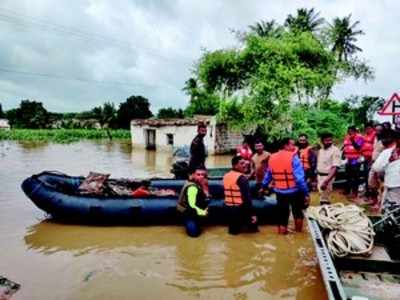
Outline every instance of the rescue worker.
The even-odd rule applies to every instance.
[[[189,173],[193,173],[195,169],[199,167],[201,168],[205,168],[205,162],[207,154],[206,153],[206,149],[204,143],[204,137],[206,136],[207,132],[207,127],[205,123],[201,122],[199,122],[197,128],[197,133],[198,133],[191,143],[190,150]]]
[[[384,188],[383,183],[383,178],[381,173],[375,171],[371,168],[368,178],[368,183],[370,187],[369,204],[374,211],[379,211],[381,201],[383,197]],[[381,152],[387,149],[393,149],[395,146],[394,134],[393,130],[384,129],[380,134],[380,142],[382,145],[382,150],[377,157],[378,158]]]
[[[177,207],[178,211],[183,214],[184,224],[186,229],[186,233],[191,237],[198,237],[201,233],[201,219],[207,216],[208,212],[208,205],[206,199],[207,197],[204,191],[207,177],[207,173],[206,169],[198,166],[190,176],[188,181],[184,185],[179,196]]]
[[[262,141],[260,140],[256,140],[254,145],[255,147],[255,153],[252,157],[252,173],[255,177],[256,183],[256,188],[258,191],[261,187],[262,182],[264,178],[267,168],[268,160],[271,154],[268,152],[264,150],[264,145]]]
[[[383,124],[378,124],[376,125],[375,126],[375,130],[376,134],[375,136],[374,147],[372,157],[372,162],[374,162],[382,151],[383,151],[384,147],[381,141],[381,136],[384,129],[382,125]]]
[[[243,226],[247,226],[250,232],[258,232],[257,218],[252,205],[251,197],[248,179],[244,174],[246,170],[246,160],[239,156],[234,156],[231,161],[232,165],[232,170],[225,174],[223,178],[224,194],[225,195],[224,200],[225,206],[228,216],[229,225],[228,230],[229,234],[235,235],[240,233]]]
[[[303,168],[300,160],[295,151],[295,144],[293,140],[289,138],[284,138],[281,143],[281,150],[272,154],[269,160],[267,172],[262,185],[264,189],[268,188],[269,184],[273,182],[273,191],[276,193],[278,206],[278,234],[288,234],[288,222],[291,208],[295,223],[295,229],[298,233],[302,231],[304,215],[302,210],[308,205],[310,199],[309,196]]]
[[[334,182],[337,170],[341,163],[341,155],[340,151],[333,143],[333,135],[330,133],[324,133],[320,135],[322,147],[319,149],[317,159],[317,183],[318,189],[320,196],[320,204],[330,204],[330,196],[333,190],[333,182]]]
[[[372,166],[372,171],[376,173],[380,174],[384,173],[384,187],[385,189],[383,197],[383,211],[384,213],[392,210],[396,208],[400,207],[400,142],[400,131],[393,131],[394,138],[396,143],[394,147],[383,150],[382,152]]]
[[[358,133],[356,127],[350,126],[348,129],[348,133],[345,137],[343,145],[343,155],[346,159],[346,163],[345,170],[347,179],[346,183],[345,194],[351,194],[355,199],[358,195],[359,181],[360,174],[361,158],[362,154],[361,151],[364,141],[363,137]]]
[[[316,168],[316,156],[314,151],[311,145],[309,145],[308,139],[307,135],[303,133],[299,135],[297,143],[298,150],[298,154],[304,170],[305,174],[306,181],[310,190],[313,189],[313,183],[315,182],[316,176],[315,172]]]
[[[363,166],[363,174],[365,186],[365,191],[366,191],[365,195],[368,197],[369,196],[368,179],[369,170],[370,170],[372,163],[372,157],[374,148],[374,144],[376,137],[376,133],[373,122],[369,122],[365,124],[365,132],[363,136],[364,142],[361,149],[362,156],[364,157]]]

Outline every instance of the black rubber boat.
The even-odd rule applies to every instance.
[[[176,211],[177,197],[163,197],[135,198],[128,196],[103,196],[81,195],[77,193],[78,188],[84,178],[49,172],[43,172],[32,176],[23,181],[22,188],[26,195],[32,200],[35,205],[53,217],[62,221],[77,223],[126,223],[149,224],[172,223],[179,222],[180,214]],[[209,187],[212,198],[209,204],[209,215],[206,222],[218,224],[226,222],[226,215],[223,203],[223,188],[221,180],[209,180]],[[272,198],[258,198],[254,197],[253,202],[260,223],[275,224],[277,212],[276,201]],[[173,189],[178,195],[185,180],[167,179],[152,179],[149,186],[154,188]],[[250,183],[251,190],[256,194],[254,183]]]
[[[395,236],[400,232],[399,224],[391,224],[393,231],[381,226],[374,227],[376,233],[374,246],[372,255],[370,257],[358,256],[349,256],[341,258],[336,258],[331,256],[325,242],[324,235],[324,231],[315,220],[308,218],[308,224],[313,242],[315,247],[324,283],[329,300],[335,300],[356,299],[360,300],[385,299],[395,300],[400,299],[400,238]],[[380,217],[371,217],[373,223],[378,222]]]

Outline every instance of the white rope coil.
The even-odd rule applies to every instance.
[[[318,221],[319,225],[330,230],[326,238],[328,248],[332,255],[339,257],[343,257],[351,254],[354,255],[370,255],[373,247],[375,233],[371,221],[364,213],[362,209],[355,205],[345,205],[341,203],[330,205],[326,205],[310,207],[307,210],[307,215],[312,218]]]

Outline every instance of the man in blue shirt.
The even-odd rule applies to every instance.
[[[267,189],[272,182],[272,187],[277,196],[279,220],[278,221],[278,233],[283,234],[288,234],[288,221],[291,207],[292,212],[295,222],[295,228],[298,233],[302,231],[304,215],[302,210],[308,205],[310,199],[309,197],[307,184],[305,178],[303,166],[296,152],[295,141],[289,138],[286,138],[281,141],[281,149],[277,152],[271,155],[267,172],[264,178],[262,185],[263,189]]]

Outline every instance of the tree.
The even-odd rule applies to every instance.
[[[105,102],[102,106],[96,107],[92,110],[93,117],[98,121],[101,127],[101,128],[105,128],[108,136],[110,140],[112,139],[112,135],[111,134],[110,129],[115,123],[116,119],[116,115],[117,113],[113,103],[109,102]]]
[[[264,21],[262,20],[252,25],[249,26],[250,32],[251,34],[255,34],[259,36],[260,37],[279,37],[283,34],[284,28],[278,24],[277,24],[275,20],[268,21]]]
[[[157,118],[161,119],[176,118],[184,118],[184,113],[182,109],[175,109],[170,107],[168,108],[162,108],[158,111]]]
[[[287,26],[291,32],[307,32],[316,33],[324,22],[324,19],[319,17],[320,13],[315,11],[314,8],[309,9],[305,8],[301,8],[297,10],[297,15],[293,16],[294,15],[289,14],[285,21],[285,26]]]
[[[344,61],[348,61],[349,57],[363,50],[354,43],[357,42],[357,36],[365,34],[362,30],[356,29],[360,22],[358,20],[351,25],[351,14],[346,17],[342,18],[337,17],[333,19],[333,23],[329,24],[328,33],[329,42],[332,44],[332,50],[337,56],[338,62]]]
[[[118,125],[122,128],[130,129],[130,123],[132,119],[145,119],[149,118],[153,116],[152,112],[150,110],[150,104],[148,99],[141,96],[131,96],[124,102],[120,104],[118,109],[117,116]]]
[[[7,112],[7,117],[9,120],[11,125],[18,128],[30,128],[34,129],[45,128],[49,126],[50,122],[49,123],[50,118],[49,114],[41,102],[32,101],[28,100],[22,100],[19,107],[17,109],[11,110]]]
[[[0,104],[0,118],[4,118],[4,111],[3,113],[1,102]]]

